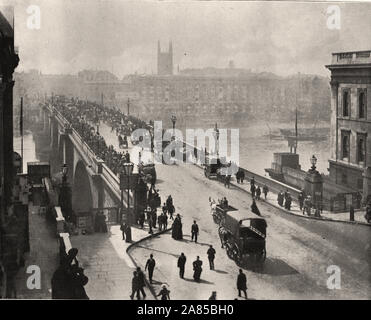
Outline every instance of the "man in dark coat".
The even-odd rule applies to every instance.
[[[155,207],[153,210],[152,208],[152,214],[151,212],[152,216],[152,224],[153,228],[156,228],[157,216],[157,211]]]
[[[267,199],[267,195],[269,190],[267,186],[268,185],[264,185],[263,187],[263,191],[265,199]]]
[[[193,277],[195,281],[199,282],[200,281],[200,277],[202,272],[202,262],[199,257],[198,255],[197,258],[193,263],[193,267],[194,273]]]
[[[132,294],[131,292],[130,298],[133,299],[135,294],[136,294],[138,300],[140,299],[139,282],[139,280],[138,275],[136,271],[133,272],[132,285]]]
[[[284,195],[282,191],[281,190],[278,194],[277,199],[278,203],[282,208],[284,201]]]
[[[145,284],[145,277],[143,272],[140,267],[137,267],[136,272],[137,272],[138,280],[138,296],[139,294],[139,290],[142,294],[144,300],[146,298],[146,294],[144,290]]]
[[[66,258],[63,258],[59,266],[52,276],[51,284],[52,286],[52,299],[73,299],[73,285],[71,275],[71,268],[70,261],[67,256]]]
[[[300,209],[301,212],[303,209],[304,200],[304,196],[303,192],[300,192],[299,196],[298,197]]]
[[[255,198],[256,187],[255,184],[251,184],[250,191],[253,199],[254,198]]]
[[[139,224],[141,227],[142,230],[144,227],[145,218],[145,214],[142,210],[142,212],[140,212],[139,217]]]
[[[207,252],[209,262],[210,270],[214,270],[214,261],[216,252],[212,245],[211,244]]]
[[[172,226],[172,237],[176,240],[181,240],[183,238],[182,227],[181,219],[179,214],[178,214],[175,219]]]
[[[256,199],[259,200],[260,200],[261,190],[260,186],[257,186],[256,191]]]
[[[179,269],[179,274],[180,278],[184,279],[184,274],[186,259],[186,255],[185,257],[184,253],[181,253],[181,254],[178,259],[177,265]]]
[[[241,297],[241,291],[244,292],[245,298],[246,300],[247,298],[247,281],[246,276],[243,272],[242,269],[239,269],[239,274],[237,278],[237,282],[238,296]]]
[[[153,258],[153,254],[150,254],[150,258],[147,261],[145,267],[145,271],[146,271],[148,267],[148,273],[150,282],[152,285],[153,270],[154,272],[155,263],[155,259]]]
[[[191,238],[193,242],[193,239],[195,239],[195,243],[197,243],[197,239],[199,231],[199,228],[195,220],[194,219],[193,224],[191,228]]]

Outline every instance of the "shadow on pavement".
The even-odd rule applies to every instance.
[[[201,281],[197,282],[193,279],[187,278],[183,278],[183,280],[189,282],[200,283],[212,285],[215,283],[213,282],[212,282],[205,280],[201,279],[199,280]]]
[[[228,274],[228,272],[221,270],[214,269],[213,271],[215,271],[217,273],[224,274]]]
[[[287,275],[291,275],[299,273],[298,271],[289,265],[284,261],[279,259],[273,258],[267,258],[263,266],[260,270],[257,270],[257,273],[271,275],[276,276]]]
[[[164,254],[173,256],[177,258],[180,256],[178,254],[174,254],[167,252],[156,249],[149,247],[138,245],[137,244],[136,248],[140,248],[155,252],[159,252]]]

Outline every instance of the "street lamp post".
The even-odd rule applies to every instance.
[[[316,170],[317,157],[316,159],[315,155],[311,155],[313,156],[310,158],[310,161],[312,165],[311,170],[314,171]]]
[[[315,215],[318,216],[321,209],[323,193],[323,179],[320,173],[316,170],[317,159],[314,154],[310,159],[311,167],[308,171],[305,178],[305,192],[306,194],[311,196],[312,202],[315,208]]]
[[[215,141],[215,152],[218,158],[219,154],[219,137],[220,133],[216,123],[215,125],[214,132],[216,140]]]
[[[126,185],[127,191],[127,209],[126,222],[127,228],[126,239],[127,243],[132,241],[131,236],[131,222],[130,201],[130,177],[132,173],[134,168],[134,164],[132,163],[124,163],[123,167],[125,175],[126,175],[127,179],[127,187]],[[121,190],[121,208],[123,212],[123,190]],[[123,177],[120,178],[123,179]]]
[[[172,115],[171,118],[172,123],[173,127],[173,136],[175,140],[175,126],[177,119],[175,115]]]

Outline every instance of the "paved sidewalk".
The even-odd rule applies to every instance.
[[[37,212],[37,207],[33,207],[31,202],[29,206],[29,222],[30,244],[30,252],[25,255],[25,266],[19,270],[16,278],[17,298],[22,299],[51,299],[51,279],[54,272],[58,266],[59,260],[59,243],[54,226],[47,223],[46,219]],[[31,273],[27,273],[27,268],[33,265],[39,267],[41,272],[41,288],[31,290],[27,288],[27,280],[31,275]]]
[[[294,200],[292,201],[291,210],[289,211],[284,208],[279,206],[277,202],[277,193],[269,191],[266,201],[264,198],[264,194],[262,193],[260,201],[264,201],[269,203],[274,206],[292,214],[301,216],[308,217],[307,214],[303,215],[303,213],[300,209],[299,203]],[[322,211],[321,216],[325,219],[333,220],[337,221],[350,222],[349,217],[349,212],[334,213],[329,211]],[[238,184],[233,177],[232,179],[231,188],[236,187],[250,194],[251,194],[250,189],[250,181],[245,180],[244,184]],[[363,210],[356,210],[354,218],[355,222],[359,222],[367,224],[366,220],[364,219],[365,211]],[[309,217],[318,219],[314,215],[314,210],[312,210],[312,215]],[[262,190],[262,186],[258,184],[261,188]],[[285,192],[284,188],[282,191]],[[257,200],[257,205],[259,202]]]
[[[84,269],[89,281],[85,288],[90,299],[103,299],[108,300],[121,299],[126,300],[130,299],[132,277],[136,267],[127,253],[126,250],[130,244],[122,240],[122,233],[119,225],[109,226],[109,233],[96,233],[89,235],[85,235],[71,236],[71,244],[79,250],[78,257],[79,262]],[[135,242],[149,235],[146,227],[144,230],[132,227],[132,240]],[[147,295],[147,299],[154,300],[148,288],[145,288]]]

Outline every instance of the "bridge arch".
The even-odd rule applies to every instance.
[[[79,160],[76,165],[74,176],[72,199],[72,207],[75,213],[82,212],[91,212],[92,208],[93,208],[92,183],[83,160]]]

